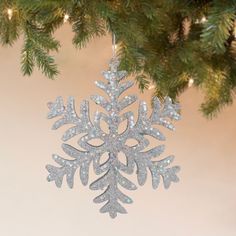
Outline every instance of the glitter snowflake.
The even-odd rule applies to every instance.
[[[170,120],[179,120],[179,104],[173,104],[170,98],[166,98],[163,104],[156,98],[153,102],[153,110],[151,115],[148,115],[146,102],[141,101],[139,105],[137,122],[135,120],[133,112],[129,111],[124,112],[123,110],[136,101],[137,97],[134,95],[126,96],[120,99],[121,94],[134,84],[130,81],[121,83],[120,81],[126,77],[126,72],[117,70],[119,63],[118,59],[112,59],[110,63],[110,69],[102,74],[108,82],[96,81],[96,85],[108,95],[109,99],[99,95],[95,95],[91,96],[91,100],[105,109],[106,113],[96,111],[93,121],[90,117],[88,100],[83,101],[80,107],[80,115],[77,115],[74,105],[74,99],[70,96],[66,106],[64,106],[63,99],[59,96],[55,102],[48,104],[50,111],[47,118],[61,117],[54,124],[52,129],[57,129],[63,125],[68,124],[73,125],[64,134],[62,138],[64,142],[80,134],[78,145],[82,148],[78,149],[66,143],[62,143],[62,148],[66,154],[70,156],[69,160],[53,154],[53,158],[59,167],[48,165],[46,167],[49,173],[48,177],[48,181],[55,181],[56,187],[61,187],[64,176],[69,187],[73,188],[75,171],[79,170],[81,181],[83,185],[87,185],[89,177],[89,169],[92,164],[96,175],[100,175],[100,177],[89,185],[91,190],[101,190],[105,191],[94,199],[94,203],[99,203],[106,202],[100,210],[101,213],[109,213],[110,217],[115,218],[118,213],[127,213],[121,203],[132,204],[132,199],[124,194],[119,187],[121,186],[128,190],[137,190],[136,185],[126,178],[123,174],[132,174],[136,170],[138,184],[143,185],[147,178],[148,170],[151,175],[153,189],[157,188],[162,177],[164,183],[164,187],[168,188],[172,182],[177,182],[179,178],[175,175],[179,170],[178,166],[168,167],[175,157],[169,156],[161,160],[157,158],[164,150],[164,145],[159,145],[146,151],[149,145],[148,135],[159,141],[164,141],[165,137],[158,129],[152,126],[158,125],[173,130],[175,129]],[[121,134],[117,131],[123,121],[127,121],[127,127]],[[101,126],[101,121],[106,123],[109,128],[109,133],[105,132]],[[100,139],[103,143],[99,145],[91,144],[91,140]],[[129,139],[136,140],[138,144],[132,145],[127,145]],[[122,152],[126,158],[126,162],[121,161],[118,156]],[[102,156],[108,153],[108,159],[102,162]]]

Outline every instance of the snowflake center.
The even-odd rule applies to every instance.
[[[120,136],[116,134],[110,134],[108,137],[107,142],[106,144],[110,152],[116,153],[122,150],[122,146],[123,146],[121,139],[120,141]]]

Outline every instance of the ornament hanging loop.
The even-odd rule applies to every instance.
[[[112,59],[110,60],[109,67],[111,71],[116,72],[118,69],[119,65],[119,61],[116,54],[116,47],[117,49],[116,41],[116,37],[114,33],[112,33]]]
[[[116,58],[116,37],[114,33],[112,33],[112,57],[115,58]]]

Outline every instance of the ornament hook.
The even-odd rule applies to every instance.
[[[112,57],[115,58],[116,56],[116,37],[114,33],[112,33]]]

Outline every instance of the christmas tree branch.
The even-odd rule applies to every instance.
[[[53,37],[54,32],[66,22],[70,24],[74,33],[73,44],[77,47],[81,48],[86,46],[90,39],[115,32],[119,48],[119,55],[121,59],[121,68],[126,70],[135,77],[140,89],[143,90],[148,88],[151,83],[155,86],[153,95],[163,99],[166,95],[176,100],[179,95],[188,88],[190,80],[193,85],[202,89],[205,94],[205,101],[200,108],[206,116],[211,117],[216,114],[223,107],[232,103],[236,85],[235,74],[236,44],[235,35],[236,5],[234,0],[197,0],[193,1],[139,0],[132,1],[114,0],[89,1],[49,0],[39,1],[17,0],[5,0],[0,2],[0,44],[13,46],[21,34],[24,38],[21,56],[21,67],[24,75],[31,75],[35,67],[39,68],[46,77],[55,78],[58,73],[57,66],[51,52],[59,50],[61,44]]]

